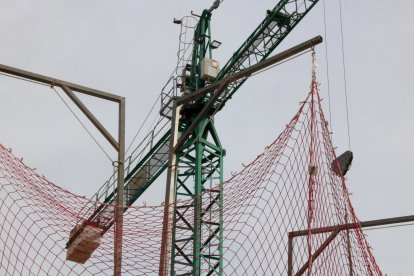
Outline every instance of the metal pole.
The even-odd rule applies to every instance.
[[[172,232],[174,224],[175,201],[176,193],[175,195],[176,188],[177,166],[177,153],[174,149],[178,139],[178,130],[181,106],[177,106],[177,102],[173,101],[173,111],[171,125],[170,148],[170,152],[168,164],[167,181],[164,208],[164,214],[162,236],[159,271],[160,276],[168,276],[168,268],[170,267],[172,256]]]
[[[288,276],[293,276],[293,240],[294,236],[289,233],[288,238]]]
[[[125,150],[125,100],[126,99],[122,98],[119,104],[119,113],[118,138],[119,142],[118,161],[118,171],[117,196],[115,210],[115,227],[114,250],[114,276],[121,276],[122,260],[122,249],[123,227],[123,221],[124,199],[124,172]]]
[[[346,229],[347,248],[348,259],[349,263],[349,276],[354,276],[353,269],[352,249],[352,246],[350,238],[350,229]],[[348,223],[348,211],[346,209],[345,221],[347,225]]]
[[[177,98],[177,105],[185,104],[204,96],[208,93],[213,91],[217,89],[221,86],[225,84],[229,84],[238,80],[248,77],[257,72],[286,59],[302,52],[316,45],[320,44],[323,40],[321,36],[317,36],[313,38],[300,44],[286,50],[276,55],[258,63],[231,75],[220,80],[210,85],[203,88],[197,90],[184,96]]]
[[[16,68],[0,64],[0,71],[7,74],[17,76],[24,79],[28,79],[39,83],[46,84],[51,86],[55,86],[55,85],[60,87],[65,86],[69,88],[74,91],[96,97],[114,102],[118,102],[122,101],[123,97],[87,87],[72,83],[46,76],[31,72]]]
[[[363,228],[371,227],[388,225],[393,224],[398,224],[403,223],[414,222],[414,215],[406,216],[375,220],[368,221],[357,223],[353,223],[337,225],[311,229],[312,234],[318,234],[323,233],[332,232],[338,229],[340,230],[353,229],[360,227]],[[293,231],[288,233],[294,237],[303,236],[308,234],[308,230],[302,230],[298,231]]]

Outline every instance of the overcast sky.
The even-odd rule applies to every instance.
[[[179,28],[172,20],[189,14],[192,9],[197,14],[211,5],[212,0],[190,1],[131,0],[117,1],[98,0],[82,1],[29,0],[11,1],[1,0],[0,16],[0,63],[50,76],[124,96],[127,100],[127,143],[128,145],[176,64]],[[367,220],[414,214],[413,200],[412,159],[414,152],[414,88],[414,37],[412,12],[414,5],[412,1],[367,0],[363,1],[343,1],[344,39],[351,136],[351,147],[354,153],[354,163],[348,175],[348,186],[352,194],[351,200],[360,219]],[[78,194],[90,197],[112,172],[112,165],[50,88],[0,76],[0,143],[13,149],[13,153],[46,176],[51,181]],[[310,55],[305,55],[252,78],[238,91],[236,95],[216,117],[216,123],[227,154],[225,159],[226,177],[257,156],[267,144],[272,142],[297,110],[298,104],[308,92],[311,66]],[[213,55],[223,65],[265,16],[266,10],[272,8],[278,1],[224,0],[219,10],[214,12],[212,23],[213,38],[224,43]],[[339,154],[348,149],[338,0],[326,1],[328,54],[332,116],[333,140]],[[379,265],[387,275],[412,275],[412,260],[414,256],[414,226],[366,231]],[[280,51],[317,35],[324,36],[323,5],[321,0],[275,52]],[[99,100],[81,97],[102,122],[116,135],[116,106]],[[326,44],[316,47],[320,66],[318,74],[325,111],[328,117],[328,102]],[[151,187],[142,200],[155,203],[163,201],[164,182],[162,178]],[[115,160],[116,155],[96,131],[91,130]]]

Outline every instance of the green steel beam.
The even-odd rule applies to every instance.
[[[198,25],[196,27],[194,35],[194,43],[192,55],[191,71],[190,80],[190,90],[193,91],[205,86],[205,81],[201,79],[201,69],[199,65],[201,61],[206,55],[208,53],[211,59],[211,46],[210,48],[211,40],[210,36],[211,32],[210,26],[211,14],[212,13],[205,9],[200,17]]]
[[[307,14],[319,0],[282,0],[272,10],[268,10],[265,18],[235,53],[222,69],[217,78],[217,81],[229,75],[251,66],[267,58],[274,50]],[[227,93],[216,102],[215,109],[221,109],[239,88],[244,84],[245,80],[232,85]]]

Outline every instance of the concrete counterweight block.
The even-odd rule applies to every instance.
[[[92,254],[99,246],[101,242],[101,233],[102,229],[90,225],[86,225],[81,232],[69,246],[67,249],[67,254],[66,259],[72,261],[83,264],[90,258]],[[78,224],[70,233],[70,239],[75,235],[82,226]]]

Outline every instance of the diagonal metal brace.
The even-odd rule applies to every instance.
[[[334,240],[336,236],[340,233],[341,229],[338,229],[331,233],[331,234],[320,246],[311,257],[312,260],[314,260],[324,251],[326,247],[328,247],[330,243]],[[299,276],[304,274],[307,269],[308,269],[310,264],[310,260],[308,260],[300,269],[295,275],[295,276]]]
[[[77,106],[84,114],[93,124],[108,141],[118,152],[119,150],[119,144],[100,122],[99,121],[73,92],[70,88],[64,85],[60,85],[62,89],[67,95]]]

